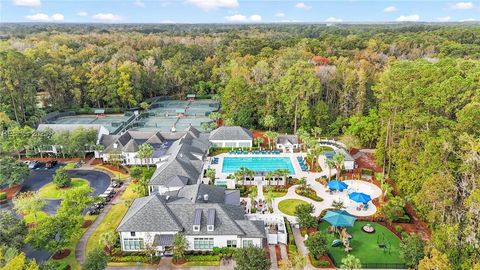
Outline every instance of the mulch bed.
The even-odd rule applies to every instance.
[[[104,164],[101,166],[103,166],[109,169],[110,170],[117,172],[123,173],[124,174],[128,174],[128,173],[125,169],[121,168],[118,167],[111,164]]]
[[[90,226],[93,222],[92,220],[85,220],[82,225],[81,227],[84,228],[86,228]]]
[[[279,245],[275,245],[275,251],[276,255],[275,253],[277,260],[277,264],[279,264],[282,259],[280,247]],[[289,258],[284,258],[287,259]]]
[[[333,262],[329,256],[328,255],[324,255],[320,257],[320,260],[323,261],[328,261],[329,263],[329,265],[323,268],[329,268],[334,269],[336,268]]]
[[[16,194],[20,191],[21,187],[21,185],[17,185],[15,186],[3,189],[0,189],[0,192],[6,192],[7,194],[7,199],[5,200],[9,200],[16,196]]]
[[[91,163],[92,166],[97,165],[99,165],[103,163],[102,159],[94,159]]]
[[[179,259],[177,260],[172,260],[172,264],[177,265],[181,265],[187,262],[186,259]]]
[[[52,256],[53,259],[58,260],[62,259],[70,255],[71,251],[72,250],[66,249],[61,251],[60,251],[56,253]]]

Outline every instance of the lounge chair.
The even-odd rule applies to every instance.
[[[266,152],[267,151],[263,150],[262,149],[261,154],[266,154]]]
[[[248,151],[246,150],[242,152],[244,153],[242,154],[248,154]]]

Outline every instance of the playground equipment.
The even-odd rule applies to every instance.
[[[339,233],[340,235],[340,239],[342,242],[343,243],[345,252],[348,252],[352,250],[352,248],[350,246],[350,239],[353,237],[347,232],[346,228],[342,228]]]
[[[388,254],[391,254],[391,243],[386,239],[384,234],[382,233],[377,235],[377,243],[378,247],[382,249],[385,253],[388,252]]]

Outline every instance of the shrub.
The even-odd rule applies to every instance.
[[[71,179],[66,171],[62,168],[63,169],[58,169],[53,176],[53,182],[56,186],[58,188],[63,188],[71,186]]]
[[[401,234],[404,230],[402,229],[404,228],[399,225],[398,225],[394,227],[396,228],[395,229],[398,234]]]
[[[187,257],[186,255],[186,260],[189,261],[220,261],[221,257],[222,256],[216,255],[188,255]]]
[[[151,259],[149,256],[143,255],[127,255],[125,256],[114,256],[110,257],[110,261],[113,262],[142,262],[147,263],[151,261]],[[153,261],[158,261],[160,257],[153,256]]]
[[[54,260],[48,260],[40,266],[40,269],[43,270],[65,270],[69,269],[69,266],[67,262],[66,261]]]
[[[5,192],[0,192],[0,200],[4,200],[7,199],[7,193]]]
[[[317,195],[315,191],[313,189],[309,188],[305,189],[297,188],[295,191],[297,194],[311,199],[315,201],[319,202],[323,201],[323,199]]]
[[[317,268],[324,268],[329,266],[331,264],[327,261],[323,260],[318,260],[314,257],[310,255],[309,254],[309,258],[312,265],[313,266]]]

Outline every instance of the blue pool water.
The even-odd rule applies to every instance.
[[[241,167],[245,167],[252,170],[257,171],[273,171],[279,169],[288,169],[291,175],[295,173],[293,166],[289,157],[226,157],[223,159],[222,172],[225,173],[233,173]]]

